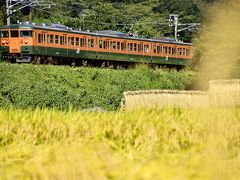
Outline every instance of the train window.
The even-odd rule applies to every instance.
[[[138,44],[134,43],[134,51],[137,51],[137,45]]]
[[[72,38],[68,37],[68,44],[70,47],[71,43],[71,39]]]
[[[75,46],[75,38],[73,37],[71,37],[71,45],[74,46]]]
[[[168,47],[163,47],[164,54],[168,54]]]
[[[19,31],[15,30],[10,31],[11,33],[11,37],[19,37]]]
[[[43,34],[41,35],[42,39],[42,43],[45,43],[46,41],[46,34]]]
[[[90,49],[91,45],[91,41],[92,40],[88,39],[88,46]]]
[[[121,43],[121,50],[124,51],[126,50],[126,42],[122,42],[124,43]]]
[[[99,48],[103,48],[103,45],[102,40],[99,40]]]
[[[170,47],[168,47],[168,54],[171,55],[172,53],[172,48]]]
[[[65,44],[63,42],[63,36],[60,36],[60,45],[61,45]]]
[[[104,49],[109,49],[110,47],[110,41],[108,40],[106,41],[104,41],[103,46]]]
[[[80,42],[79,41],[79,37],[76,37],[76,46],[77,46],[81,45],[79,44]]]
[[[1,31],[1,37],[4,38],[8,38],[9,36],[9,31]]]
[[[59,44],[59,35],[55,35],[55,43],[58,44]]]
[[[50,35],[47,35],[47,43],[50,43]]]
[[[110,49],[113,49],[113,43],[114,42],[110,41]]]
[[[149,53],[149,45],[144,45],[144,53]]]
[[[155,44],[154,46],[153,50],[154,48],[154,53],[157,53],[157,48]]]
[[[133,51],[133,43],[128,43],[128,49],[129,51]]]
[[[67,45],[67,38],[65,34],[63,37],[63,45]]]
[[[33,32],[31,31],[20,31],[20,36],[23,37],[33,37]]]
[[[82,47],[86,47],[86,38],[81,38],[80,41],[80,46]]]
[[[50,43],[53,44],[54,42],[54,35],[51,34],[50,37]]]
[[[143,44],[140,44],[140,52],[143,52]]]
[[[89,48],[93,48],[94,46],[94,39],[88,39],[88,46]]]
[[[38,34],[37,38],[38,36],[37,42],[40,43],[45,43],[46,41],[46,34]]]
[[[91,39],[91,46],[93,49],[94,45],[94,39]]]
[[[116,49],[117,45],[116,46],[116,41],[113,41],[112,44],[113,49]]]
[[[172,54],[175,55],[176,55],[176,47],[172,48]]]
[[[119,42],[117,42],[117,50],[120,50],[121,48],[121,43]]]
[[[103,48],[105,49],[109,48],[107,46],[107,41],[104,41]]]
[[[41,43],[41,34],[38,34],[37,38],[37,42],[40,43]]]
[[[110,49],[110,41],[108,41],[110,40],[106,41],[106,45],[107,49]]]
[[[162,53],[162,46],[157,46],[157,53],[160,54]]]
[[[183,48],[183,52],[182,52],[185,57],[186,54],[186,50],[187,49]]]
[[[182,48],[178,48],[178,55],[182,55]]]
[[[186,56],[190,56],[190,51],[191,53],[190,48],[189,48],[187,49],[186,50]]]
[[[88,39],[87,41],[87,45],[90,49],[90,39]]]

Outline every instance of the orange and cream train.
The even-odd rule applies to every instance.
[[[13,62],[36,62],[40,63],[49,62],[57,63],[68,62],[79,64],[85,63],[110,64],[127,64],[144,63],[160,65],[183,67],[191,64],[192,56],[192,44],[174,41],[174,40],[165,38],[159,39],[154,38],[150,39],[146,38],[132,37],[126,35],[122,33],[110,31],[94,32],[87,32],[74,30],[63,25],[57,24],[43,24],[37,25],[29,23],[14,24],[16,25],[5,26],[0,29],[1,33],[0,46],[1,44],[1,52],[3,59]]]

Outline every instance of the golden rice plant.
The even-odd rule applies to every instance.
[[[240,79],[235,79],[231,80],[216,80],[208,82],[210,83],[209,95],[211,106],[240,106]]]
[[[239,179],[240,175],[240,109],[234,108],[194,108],[190,109],[172,108],[165,108],[122,112],[85,112],[69,110],[65,112],[54,110],[39,109],[33,110],[4,109],[0,110],[0,179],[122,179]]]
[[[126,111],[127,110],[131,110],[145,108],[158,108],[171,107],[188,108],[205,107],[209,106],[218,107],[216,106],[225,107],[229,107],[240,106],[240,79],[234,79],[230,80],[215,80],[209,82],[210,86],[209,91],[188,91],[166,90],[156,90],[138,91],[134,91],[124,92],[121,104],[121,109]]]
[[[208,106],[209,102],[208,101],[208,94],[207,92],[197,91],[187,91],[167,90],[149,90],[145,91],[131,91],[123,93],[123,96],[121,104],[121,109],[124,110],[131,110],[145,108],[154,108],[173,107],[185,108],[194,107],[204,107]]]

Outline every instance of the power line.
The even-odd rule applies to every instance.
[[[39,6],[43,7],[47,7],[46,6],[50,8],[53,4],[42,4],[43,0],[32,0],[34,1],[28,0],[6,0],[6,4],[7,20],[7,25],[10,25],[11,23],[11,18],[12,14],[18,11],[28,7],[36,6],[41,7]],[[40,1],[42,2],[39,2]]]
[[[94,21],[84,20],[84,22],[86,22],[94,24],[109,25],[125,26],[130,25],[128,26],[135,25],[143,25],[147,24],[145,25],[149,24],[164,25],[169,25],[169,23],[164,23],[168,21],[159,22],[161,21],[151,21],[143,22],[127,23],[112,23],[100,22]],[[65,17],[63,15],[59,14],[55,14],[52,12],[51,12],[44,10],[36,8],[33,7],[33,8],[41,11],[46,12],[50,14],[56,15],[61,17]],[[76,18],[72,18],[72,20],[76,20]]]
[[[93,21],[87,20],[85,19],[86,15],[85,13],[85,16],[81,16],[83,17],[82,21],[83,27],[84,30],[84,22],[90,23],[93,24],[97,24],[113,26],[122,26],[126,27],[127,26],[131,26],[130,30],[131,29],[132,29],[134,25],[148,25],[153,24],[151,25],[169,26],[174,26],[175,31],[174,29],[175,39],[177,42],[178,38],[178,32],[184,31],[187,30],[196,30],[196,26],[198,26],[201,24],[199,23],[183,23],[185,24],[179,23],[179,20],[178,15],[174,14],[172,14],[169,16],[169,20],[161,21],[151,21],[139,22],[139,21],[132,23],[116,23],[97,21]],[[55,15],[62,17],[60,18],[64,18],[66,17],[60,14],[54,14],[54,12],[51,12],[42,10],[42,11]],[[107,15],[109,17],[114,17],[119,20],[119,16]],[[177,28],[180,26],[185,26],[184,28],[180,29]],[[73,21],[77,20],[78,22],[79,20],[80,19],[72,18]],[[74,8],[74,7],[71,9],[75,10],[79,10],[78,8]],[[91,10],[89,9],[80,9],[83,10]],[[94,15],[98,14],[99,13],[95,13]],[[134,19],[132,18],[127,18],[130,19]],[[105,16],[106,18],[106,14],[104,14]],[[63,7],[65,6],[64,4]],[[37,9],[36,7],[35,9]]]
[[[80,8],[72,7],[70,8],[69,5],[65,4],[63,4],[60,6],[67,8],[68,8],[71,10],[82,11],[83,13],[81,14],[87,14],[87,12],[92,11],[92,9]],[[117,19],[119,19],[119,15],[112,15],[105,13],[101,12],[98,12],[94,14],[101,14],[105,16],[105,17],[109,17]],[[141,17],[137,16],[128,17],[128,15],[127,15],[121,15],[121,18],[124,19],[138,19]],[[168,20],[165,20],[166,23]]]

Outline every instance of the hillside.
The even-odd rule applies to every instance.
[[[201,22],[205,7],[209,4],[209,0],[126,0],[122,1],[116,0],[100,0],[102,1],[93,0],[90,2],[86,0],[57,0],[55,1],[45,0],[43,4],[55,4],[51,9],[39,7],[26,8],[13,14],[12,17],[12,23],[16,23],[18,21],[30,21],[38,23],[47,22],[57,23],[59,22],[70,27],[93,31],[106,30],[115,30],[134,34],[140,36],[152,37],[153,36],[157,37],[162,36],[173,37],[173,27],[169,27],[169,15],[172,13],[179,14],[179,23],[192,23]],[[6,23],[5,3],[3,0],[0,4],[0,26]],[[182,31],[179,35],[180,40],[190,41],[196,32]]]

